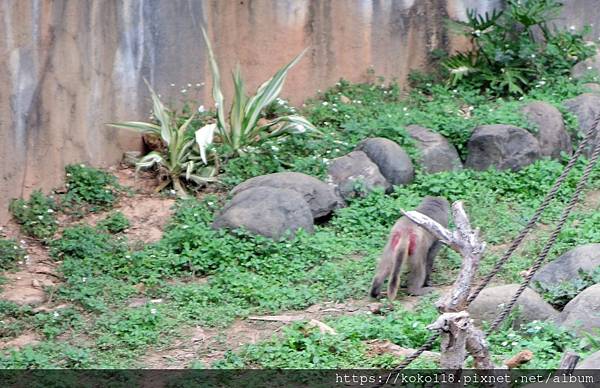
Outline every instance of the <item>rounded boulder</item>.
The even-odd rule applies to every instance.
[[[494,167],[499,170],[505,170],[509,169],[515,171],[520,169],[532,163],[540,158],[540,148],[538,140],[530,133],[526,130],[515,126],[500,124],[494,125],[485,125],[477,127],[474,131],[468,143],[468,156],[466,162],[466,167],[481,171]]]
[[[435,173],[445,171],[459,170],[463,168],[460,158],[456,149],[445,137],[440,134],[423,127],[415,125],[410,125],[405,128],[409,134],[415,141],[417,146],[421,153],[421,162],[425,171],[429,173]]]
[[[230,194],[234,196],[246,190],[257,187],[268,187],[280,189],[288,189],[296,192],[302,196],[310,208],[314,219],[317,219],[328,215],[338,208],[343,206],[343,200],[337,196],[333,187],[325,183],[314,177],[302,173],[294,172],[281,172],[251,178],[234,187]]]
[[[519,284],[510,284],[485,288],[469,306],[468,311],[470,315],[475,321],[478,326],[482,321],[493,322],[497,315],[501,312],[503,307],[509,302],[519,287]],[[516,306],[521,306],[521,313],[515,321],[513,326],[516,328],[521,324],[528,323],[537,320],[555,320],[559,313],[538,294],[530,288],[526,288],[517,301]]]
[[[411,183],[414,178],[414,167],[410,158],[403,148],[394,141],[384,138],[369,138],[360,142],[355,150],[364,152],[368,157],[373,162],[377,165],[381,173],[391,185],[401,185]]]
[[[391,190],[391,185],[382,174],[378,166],[362,151],[353,151],[346,155],[332,160],[331,161],[328,168],[328,179],[332,184],[336,186],[341,196],[345,199],[356,197],[372,191],[376,188],[382,188],[386,191]]]
[[[276,239],[283,237],[289,232],[292,237],[300,228],[310,233],[314,232],[313,217],[310,207],[299,193],[292,190],[267,187],[254,187],[242,191],[235,195],[224,207],[211,226],[217,229],[223,228],[230,229],[244,228],[253,233]]]

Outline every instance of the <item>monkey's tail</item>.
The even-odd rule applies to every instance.
[[[391,302],[395,299],[399,285],[400,274],[403,262],[406,260],[409,253],[410,245],[411,244],[410,239],[408,235],[403,235],[398,243],[398,253],[394,259],[393,264],[391,275],[388,286],[388,298]]]

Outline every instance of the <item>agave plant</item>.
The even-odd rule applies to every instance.
[[[261,113],[267,106],[277,98],[282,89],[287,74],[292,67],[297,64],[307,49],[304,50],[289,63],[278,71],[258,88],[254,96],[246,96],[244,83],[238,66],[233,73],[234,94],[228,121],[226,117],[224,99],[220,84],[220,72],[209,40],[204,28],[201,28],[208,52],[213,82],[212,92],[217,112],[217,123],[208,125],[198,130],[196,136],[201,152],[212,142],[214,131],[218,134],[222,143],[228,147],[233,154],[242,155],[248,147],[267,138],[290,133],[302,133],[308,131],[317,131],[315,127],[302,116],[294,115],[282,116],[265,123],[260,123]]]
[[[166,107],[146,80],[144,80],[150,91],[153,104],[153,115],[160,124],[132,121],[106,124],[115,127],[135,130],[144,133],[159,135],[166,147],[165,153],[154,151],[147,154],[136,163],[136,173],[140,169],[158,165],[166,174],[167,179],[155,190],[159,191],[171,184],[180,197],[186,197],[187,193],[183,185],[182,180],[190,181],[199,184],[215,181],[217,169],[216,165],[209,165],[206,155],[206,147],[196,150],[196,140],[186,133],[196,114],[192,114],[182,125],[177,126],[173,112]],[[218,163],[218,158],[213,153],[214,160]]]

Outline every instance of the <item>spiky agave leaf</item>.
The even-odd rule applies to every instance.
[[[276,99],[281,91],[286,78],[287,74],[292,67],[296,65],[308,49],[306,48],[288,64],[282,68],[271,78],[265,82],[258,88],[256,94],[246,103],[245,112],[246,117],[242,131],[244,135],[249,135],[255,127],[258,120],[263,109]]]
[[[153,166],[156,164],[164,164],[164,159],[162,155],[155,151],[152,151],[140,159],[136,164],[136,171],[138,171],[143,168],[148,168]]]
[[[153,114],[155,118],[159,121],[161,129],[161,133],[160,134],[164,142],[168,145],[171,140],[171,132],[172,128],[171,117],[170,111],[164,105],[156,93],[146,79],[144,77],[144,82],[145,82],[150,92],[153,103]]]
[[[207,48],[213,84],[212,85],[212,92],[216,107],[218,123],[221,135],[230,143],[228,126],[225,117],[224,108],[225,110],[223,92],[222,94],[221,85],[220,74],[217,62],[205,29],[201,27],[204,40]]]
[[[296,115],[289,115],[276,118],[265,125],[257,128],[256,133],[257,135],[269,128],[275,128],[273,132],[268,133],[265,137],[277,136],[286,133],[303,133],[308,131],[316,133],[320,133],[306,118]]]
[[[128,129],[134,130],[143,133],[152,133],[160,136],[161,132],[161,127],[151,123],[132,121],[124,121],[126,122],[110,123],[105,124],[108,126],[119,128]]]

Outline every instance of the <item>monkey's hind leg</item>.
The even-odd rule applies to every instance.
[[[370,294],[371,297],[376,298],[380,295],[382,286],[385,280],[389,275],[392,269],[393,263],[393,257],[395,256],[395,252],[393,244],[394,242],[394,235],[392,234],[389,239],[385,247],[382,255],[378,264],[376,274],[373,279]]]
[[[407,238],[403,238],[398,242],[398,247],[397,254],[395,258],[392,273],[389,280],[388,289],[388,298],[391,303],[394,299],[395,300],[399,286],[400,274],[403,262],[407,257],[409,250],[409,242]]]
[[[424,287],[425,282],[427,277],[428,266],[427,259],[424,252],[417,252],[410,258],[412,259],[410,264],[411,268],[407,281],[408,291],[409,294],[418,296],[423,295],[433,290],[431,287]]]

